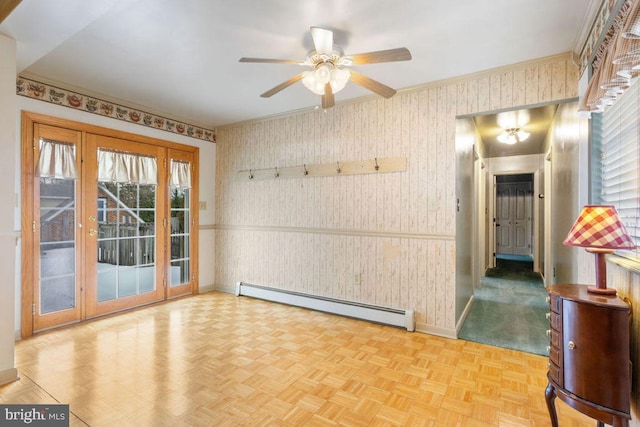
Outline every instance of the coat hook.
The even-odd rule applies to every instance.
[[[306,167],[306,164],[303,164],[304,174],[306,176],[308,175],[308,171]]]
[[[249,169],[249,180],[251,180],[255,177],[254,176],[251,169],[250,171]]]
[[[377,156],[375,159],[374,157],[375,166],[375,170],[377,171],[379,170],[379,166],[377,160]]]
[[[279,172],[277,167],[275,167],[275,170],[274,177],[277,178],[279,177]]]
[[[341,171],[340,165],[338,160],[337,164],[337,168],[336,171],[338,174],[342,172]]]

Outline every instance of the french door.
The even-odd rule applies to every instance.
[[[22,336],[28,336],[35,332],[178,296],[197,292],[197,211],[193,210],[198,188],[190,184],[197,178],[197,148],[173,144],[163,145],[156,140],[141,138],[135,141],[121,137],[121,132],[88,132],[85,128],[73,129],[76,123],[63,121],[65,126],[34,122],[24,127],[23,139],[22,222],[23,237],[22,258]],[[30,117],[23,115],[23,120],[29,121]]]
[[[33,329],[39,330],[80,320],[82,307],[81,298],[81,279],[83,272],[82,247],[83,237],[76,226],[79,220],[81,199],[77,179],[69,178],[36,177],[31,176],[34,194],[32,210],[34,214],[30,224],[25,224],[23,215],[23,232],[31,231],[39,238],[33,240],[32,252],[37,255],[30,258],[23,257],[22,270],[36,280],[26,296],[32,295],[31,307],[23,305],[23,319],[26,315],[33,314]],[[58,143],[70,147],[75,157],[72,161],[77,174],[79,167],[78,160],[81,156],[81,132],[43,125],[35,125],[32,151],[38,154],[38,159],[45,143]],[[42,166],[37,163],[36,168]]]
[[[147,160],[162,164],[164,160],[164,148],[97,135],[88,134],[83,163],[87,165],[83,168],[84,224],[86,263],[86,316],[91,317],[157,301],[164,299],[164,283],[163,262],[157,262],[164,256],[165,238],[163,222],[167,220],[162,208],[166,205],[166,193],[158,190],[159,185],[152,183],[141,183],[124,177],[122,182],[104,181],[99,178],[99,167],[98,154],[104,152],[118,156],[134,156],[139,160]],[[156,168],[157,182],[165,182],[165,168]],[[112,163],[123,160],[116,157]]]

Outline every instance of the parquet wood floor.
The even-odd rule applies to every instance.
[[[112,426],[445,426],[550,426],[544,399],[547,361],[545,357],[459,340],[447,339],[254,299],[215,292],[174,301],[41,334],[16,343],[16,363],[22,379],[0,388],[1,403],[69,403],[72,414],[71,425]],[[559,421],[563,427],[592,425],[596,424],[558,401]]]

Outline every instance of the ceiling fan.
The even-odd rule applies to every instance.
[[[268,98],[297,82],[301,80],[306,87],[313,92],[322,96],[322,108],[328,108],[335,105],[334,95],[345,87],[348,80],[386,98],[390,98],[395,94],[396,90],[366,76],[346,67],[376,63],[410,60],[412,56],[406,47],[351,55],[345,55],[342,49],[333,43],[333,31],[317,27],[311,27],[310,30],[315,49],[309,53],[304,60],[267,59],[263,58],[240,58],[240,62],[296,64],[311,67],[311,70],[307,70],[291,78],[260,95],[261,97]]]

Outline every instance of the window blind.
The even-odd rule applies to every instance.
[[[640,243],[640,86],[636,83],[629,88],[616,102],[603,113],[602,122],[601,157],[601,203],[614,205],[634,242],[637,247]],[[634,251],[622,251],[621,255],[628,255],[640,261],[638,248]]]

